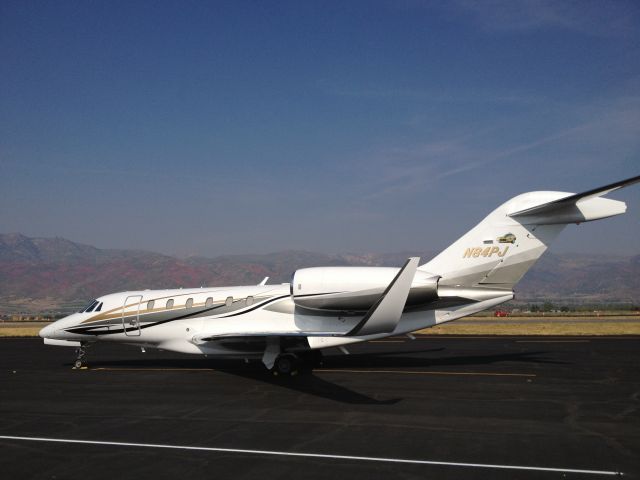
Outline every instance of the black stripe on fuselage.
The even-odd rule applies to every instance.
[[[110,330],[102,332],[95,332],[96,329],[105,327],[104,325],[96,326],[72,327],[65,329],[66,332],[70,333],[90,335],[108,335],[140,330],[166,323],[193,317],[225,306],[221,305],[206,310],[202,310],[160,321],[138,326],[140,327],[128,327],[117,330]],[[255,305],[248,309],[234,314],[217,317],[215,318],[225,318],[245,314],[279,300],[289,297],[289,295],[282,295],[284,296],[273,297]]]

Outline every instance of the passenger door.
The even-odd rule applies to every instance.
[[[121,318],[124,331],[127,336],[141,336],[139,313],[142,300],[142,295],[133,295],[126,297],[123,305]],[[129,307],[135,307],[132,309]]]

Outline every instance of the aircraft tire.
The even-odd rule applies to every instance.
[[[297,374],[298,370],[298,359],[295,355],[291,354],[284,354],[277,357],[275,362],[273,370],[275,374],[283,376],[291,376]]]

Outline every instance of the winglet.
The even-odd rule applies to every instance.
[[[408,259],[396,276],[386,289],[379,299],[369,310],[358,324],[350,331],[345,335],[350,336],[359,336],[393,332],[395,328],[400,320],[418,265],[420,257],[413,257]]]
[[[268,277],[268,276],[264,278],[258,285],[258,286],[262,286],[266,285],[266,284],[270,277]]]

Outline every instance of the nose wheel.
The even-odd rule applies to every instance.
[[[74,361],[74,365],[73,369],[80,369],[86,367],[86,363],[85,359],[86,355],[86,351],[87,347],[86,344],[81,344],[81,346],[76,349],[76,360]]]

